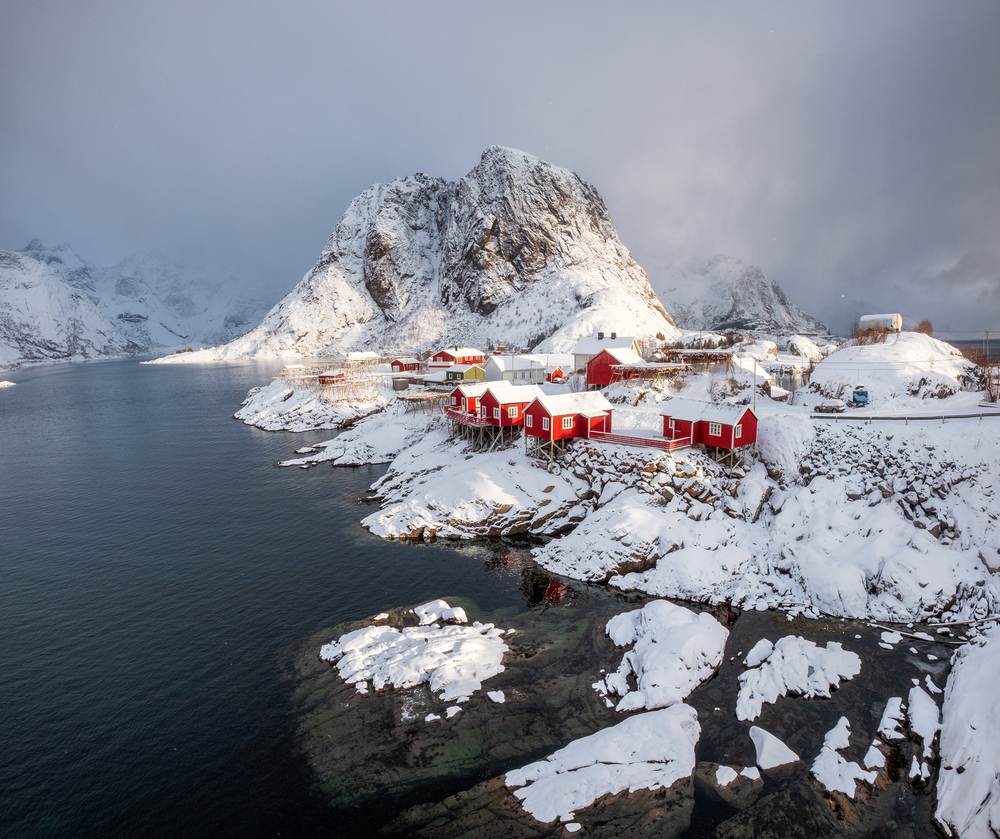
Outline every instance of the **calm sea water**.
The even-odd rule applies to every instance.
[[[0,391],[0,815],[0,836],[364,836],[366,825],[332,812],[312,790],[311,772],[295,746],[288,666],[298,643],[324,626],[448,594],[468,596],[487,610],[521,602],[517,579],[493,572],[479,560],[442,547],[384,543],[356,524],[366,511],[357,501],[382,468],[289,470],[273,465],[303,445],[330,437],[329,431],[294,435],[258,431],[230,418],[250,387],[267,381],[275,366],[144,366],[124,360],[5,373],[18,386]]]

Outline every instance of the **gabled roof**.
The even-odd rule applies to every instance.
[[[551,416],[579,413],[585,414],[594,411],[611,411],[613,407],[600,391],[585,391],[574,393],[548,395],[542,394],[535,399],[547,413]]]
[[[730,425],[735,425],[741,419],[745,412],[753,413],[749,406],[725,404],[717,404],[679,398],[673,398],[664,404],[660,411],[661,415],[690,422],[703,421],[719,422]]]
[[[453,357],[457,357],[475,355],[483,356],[485,354],[482,351],[474,348],[466,347],[444,347],[433,354],[435,355],[448,354]]]
[[[409,357],[401,357],[392,359],[392,364],[397,362],[407,364],[419,364],[420,362],[417,358]]]
[[[479,382],[467,384],[459,384],[452,392],[457,389],[465,398],[477,398],[482,396],[489,387],[505,387],[512,388],[513,386],[508,380],[488,383],[484,382]]]
[[[523,403],[530,402],[544,393],[538,385],[526,385],[516,386],[505,380],[502,384],[498,382],[489,383],[487,389],[492,391],[493,396],[500,404]],[[497,385],[502,385],[498,390]]]
[[[572,355],[595,355],[601,352],[601,350],[614,348],[631,349],[632,345],[636,339],[634,336],[620,336],[613,338],[607,336],[601,340],[595,336],[587,336],[579,339],[572,351]]]
[[[527,356],[515,356],[512,358],[508,355],[494,355],[487,360],[487,364],[491,362],[495,365],[502,371],[510,370],[515,371],[532,369],[542,371],[548,369],[544,361],[540,361],[533,357]]]
[[[450,368],[450,372],[465,372],[469,370],[474,368],[482,370],[483,369],[482,365],[476,364],[460,364],[458,365],[454,365]]]
[[[629,348],[618,348],[620,347],[611,348],[605,347],[604,349],[618,364],[639,365],[644,364],[644,359]],[[600,355],[599,351],[596,355]]]

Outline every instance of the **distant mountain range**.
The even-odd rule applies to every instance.
[[[262,293],[242,289],[237,278],[217,279],[158,255],[131,256],[109,269],[85,262],[65,243],[50,248],[36,239],[20,251],[0,251],[0,369],[31,363],[147,354],[159,351],[216,344],[231,339],[259,321],[270,305]]]
[[[553,352],[568,352],[580,336],[612,331],[652,339],[671,339],[679,334],[651,288],[647,277],[621,242],[600,194],[576,174],[515,150],[494,146],[485,151],[475,169],[455,183],[421,174],[370,187],[352,201],[313,268],[252,332],[207,353],[188,354],[175,360],[225,359],[258,356],[306,356],[343,350],[415,351],[443,345],[511,345]]]
[[[740,259],[718,254],[701,266],[693,270],[669,269],[652,274],[651,282],[660,300],[671,314],[678,327],[685,329],[718,331],[725,330],[748,331],[782,334],[803,333],[829,334],[827,326],[791,303],[778,285],[768,280],[760,268],[744,265]]]

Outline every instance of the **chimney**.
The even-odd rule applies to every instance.
[[[598,340],[603,340],[604,338],[604,332],[598,332]]]
[[[617,333],[616,332],[612,332],[611,335],[611,339],[616,339],[617,335]]]

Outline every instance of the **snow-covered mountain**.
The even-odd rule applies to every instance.
[[[515,150],[494,146],[485,151],[478,166],[456,183],[419,174],[370,187],[354,199],[330,237],[315,267],[251,332],[225,346],[206,353],[186,354],[181,360],[259,356],[306,356],[346,349],[418,350],[446,344],[528,346],[551,352],[568,351],[579,337],[604,329],[648,338],[677,336],[677,330],[655,296],[647,278],[618,237],[606,207],[596,189],[571,172]]]
[[[651,282],[660,300],[670,311],[676,324],[681,328],[716,331],[728,329],[781,334],[802,333],[829,333],[828,328],[816,318],[806,313],[790,302],[777,284],[768,280],[759,268],[744,265],[741,260],[723,255],[717,255],[695,270],[668,269],[651,275]]]
[[[259,319],[268,306],[260,293],[241,289],[235,278],[217,279],[171,261],[159,254],[129,257],[109,269],[83,261],[67,244],[48,247],[36,239],[19,252],[0,251],[0,368],[47,361],[91,359],[101,357],[144,354],[159,350],[209,345],[235,337]]]

